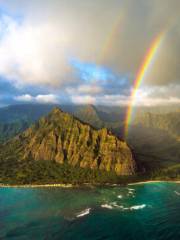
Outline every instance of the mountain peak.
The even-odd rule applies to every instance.
[[[16,143],[12,141],[13,145],[19,146],[17,150],[20,154],[19,158],[23,159],[44,160],[55,161],[61,164],[67,163],[72,166],[77,166],[82,168],[97,169],[105,171],[110,171],[114,172],[118,175],[131,175],[135,173],[136,165],[132,152],[126,143],[121,141],[115,136],[108,133],[107,129],[95,130],[89,124],[84,124],[79,120],[67,113],[63,112],[58,108],[54,108],[50,114],[46,117],[41,118],[39,122],[14,139]]]
[[[54,107],[51,112],[51,114],[53,114],[62,113],[63,111],[58,107]]]

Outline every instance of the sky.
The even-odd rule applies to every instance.
[[[137,91],[135,104],[141,106],[180,104],[180,69],[179,65],[180,53],[180,0],[174,0],[85,0],[0,0],[0,106],[18,103],[58,103],[63,104],[67,103],[82,104],[114,105],[119,106],[129,104],[135,80],[144,58],[154,39],[163,31],[163,39]]]

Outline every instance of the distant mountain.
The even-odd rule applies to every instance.
[[[127,140],[131,147],[133,148],[136,155],[141,166],[144,166],[148,172],[155,173],[156,176],[161,176],[165,177],[178,178],[180,175],[180,112],[178,109],[174,112],[162,113],[163,114],[157,113],[143,112],[136,114],[133,123],[130,127],[129,131],[129,135]]]
[[[0,123],[12,123],[22,120],[29,122],[33,122],[35,121],[44,115],[48,114],[52,109],[54,107],[58,105],[50,104],[20,104],[18,105],[11,105],[6,107],[0,108]]]
[[[3,142],[13,137],[26,129],[33,123],[39,119],[40,117],[44,116],[50,112],[56,105],[46,104],[21,104],[19,105],[11,105],[6,107],[0,108],[0,142]]]
[[[21,132],[22,132],[26,129],[31,125],[31,121],[20,120],[10,123],[0,123],[0,141],[1,143],[4,142],[20,133]]]
[[[82,106],[73,114],[77,117],[82,121],[91,125],[96,128],[100,128],[103,127],[103,121],[101,120],[99,116],[98,111],[95,106],[91,105],[85,105],[83,106]]]
[[[85,106],[80,106],[79,105],[78,110],[74,111],[74,115],[84,122],[89,124],[95,128],[98,129],[105,128],[109,129],[112,133],[117,135],[118,137],[122,137],[123,135],[124,114],[125,112],[123,107],[123,109],[117,108],[117,112],[114,112],[116,108],[115,107],[109,108],[111,107],[98,106],[98,107],[91,105],[83,105]]]
[[[180,111],[174,111],[176,112],[172,112],[164,114],[156,114],[148,112],[141,114],[137,114],[134,120],[133,124],[136,125],[140,125],[147,128],[155,129],[159,129],[165,131],[172,136],[179,140],[180,140]]]

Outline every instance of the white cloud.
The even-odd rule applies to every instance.
[[[14,97],[14,98],[16,101],[29,102],[33,101],[34,99],[31,95],[27,94],[25,94],[23,95]]]
[[[141,101],[136,101],[134,105],[137,106],[158,106],[165,105],[180,104],[180,98],[175,97],[171,97],[166,99],[167,98],[160,98],[158,97],[154,98],[150,97],[146,97]]]
[[[3,36],[0,41],[0,73],[4,74],[10,78],[13,77],[18,80],[18,84],[24,83],[57,85],[66,83],[72,80],[71,70],[68,65],[67,58],[74,57],[81,59],[82,61],[99,62],[103,65],[112,67],[116,72],[125,73],[136,74],[143,60],[145,55],[153,40],[160,32],[167,30],[167,35],[163,43],[151,72],[146,80],[150,84],[162,84],[171,82],[175,82],[180,75],[178,64],[179,52],[180,48],[179,41],[179,16],[180,0],[153,0],[149,1],[131,0],[126,1],[108,0],[90,1],[76,0],[37,0],[25,1],[17,0],[1,0],[1,4],[7,11],[13,15],[19,14],[24,17],[18,25],[15,17],[13,18],[3,17],[0,24],[3,28]]]
[[[95,95],[101,93],[103,91],[102,87],[99,86],[95,84],[90,84],[92,85],[88,84],[84,84],[82,85],[81,85],[75,88],[71,88],[69,87],[66,89],[67,93],[71,95],[76,94],[86,94]]]
[[[23,95],[14,97],[14,100],[22,102],[30,102],[45,103],[58,103],[59,101],[58,97],[57,96],[52,94],[42,95],[32,96],[28,94]]]
[[[64,84],[64,80],[67,74],[70,70],[67,63],[67,52],[69,37],[67,30],[65,36],[63,28],[58,27],[55,23],[53,25],[51,22],[39,23],[33,25],[30,23],[25,21],[21,23],[17,23],[16,21],[11,18],[7,16],[3,16],[0,20],[1,33],[0,44],[0,74],[4,76],[8,79],[12,81],[17,87],[21,87],[24,85],[44,85],[59,86]],[[68,80],[71,83],[71,79],[66,79],[66,84]]]
[[[37,95],[35,98],[36,101],[40,103],[58,103],[59,101],[57,96],[52,94],[47,94],[49,95]]]
[[[71,99],[74,104],[96,104],[96,98],[89,95],[85,95],[81,96],[75,95],[77,96],[71,96]]]

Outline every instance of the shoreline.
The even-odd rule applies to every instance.
[[[32,184],[16,185],[4,184],[0,184],[0,188],[53,188],[57,187],[66,188],[71,188],[76,186],[72,184],[62,184],[58,183],[60,184]]]
[[[180,183],[180,180],[173,180],[175,181],[171,180],[149,180],[147,181],[143,181],[131,183],[126,184],[129,185],[139,185],[143,184],[156,183]]]
[[[86,183],[77,185],[73,184],[64,184],[60,183],[54,184],[30,184],[18,185],[2,184],[1,182],[0,187],[1,188],[57,188],[55,187],[64,188],[68,188],[81,187],[85,186],[90,187],[95,186],[93,187],[100,186],[108,186],[112,187],[117,186],[122,186],[126,185],[129,186],[145,184],[156,183],[161,183],[165,182],[170,183],[180,183],[180,180],[174,180],[176,181],[170,180],[147,180],[149,181],[132,182],[133,183],[121,184],[112,184],[108,183],[104,184],[96,184]]]

